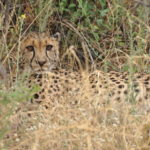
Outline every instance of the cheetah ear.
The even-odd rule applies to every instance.
[[[61,40],[61,36],[59,32],[55,33],[52,37],[53,37],[59,41]]]

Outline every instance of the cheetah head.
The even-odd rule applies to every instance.
[[[43,33],[31,32],[22,40],[21,45],[21,56],[25,67],[22,68],[30,68],[31,71],[50,71],[55,68],[56,68],[59,62],[59,52],[60,34],[58,33],[54,34],[56,35],[50,36],[48,33],[44,32]]]

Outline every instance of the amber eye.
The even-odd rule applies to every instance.
[[[52,49],[53,45],[47,45],[46,48],[47,51],[50,51]]]
[[[27,46],[26,48],[29,52],[33,52],[34,51],[34,47],[32,46]]]

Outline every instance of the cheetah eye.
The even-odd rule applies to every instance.
[[[47,45],[46,48],[47,51],[50,51],[52,49],[53,45]]]
[[[26,48],[29,52],[33,52],[34,51],[34,47],[32,46],[27,46]]]

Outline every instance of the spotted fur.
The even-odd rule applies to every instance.
[[[25,69],[29,69],[34,72],[31,76],[28,82],[30,88],[30,83],[37,84],[41,89],[39,92],[35,93],[32,100],[37,102],[46,101],[54,101],[66,97],[77,99],[78,94],[86,99],[88,97],[95,99],[107,101],[108,100],[116,101],[135,100],[135,101],[150,100],[150,74],[138,74],[131,75],[125,72],[118,72],[112,71],[108,73],[98,70],[96,70],[90,73],[82,72],[76,72],[60,69],[58,69],[59,59],[59,43],[60,39],[57,33],[57,36],[50,36],[46,33],[29,33],[22,42],[21,47],[22,57],[24,61],[23,66]]]

